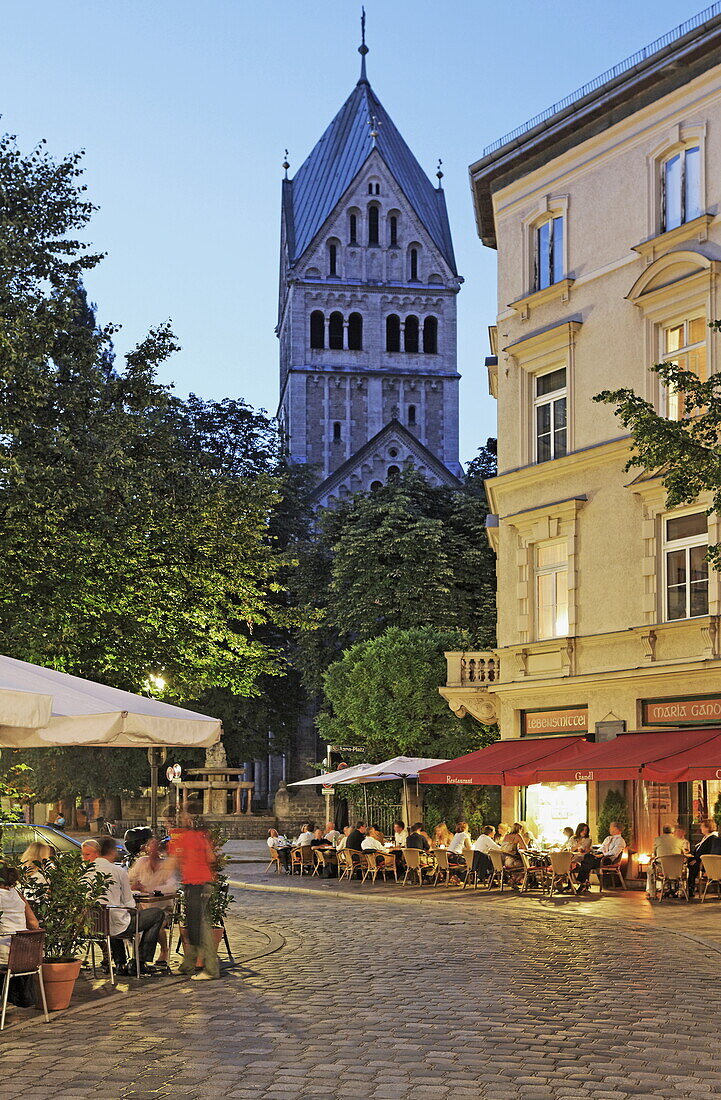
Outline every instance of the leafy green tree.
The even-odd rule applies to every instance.
[[[606,796],[598,818],[598,837],[599,841],[609,835],[611,822],[615,821],[619,826],[624,837],[628,840],[630,836],[631,819],[628,804],[622,793],[617,790],[609,790]]]
[[[469,640],[457,631],[437,629],[427,625],[408,629],[391,627],[378,637],[352,645],[324,674],[324,694],[326,707],[318,717],[318,728],[328,743],[350,743],[363,749],[368,759],[379,760],[398,754],[442,758],[451,758],[491,743],[496,737],[495,730],[481,725],[472,718],[456,719],[437,690],[445,681],[444,650],[463,649]]]
[[[659,414],[650,403],[629,388],[602,391],[593,400],[616,406],[616,415],[633,436],[633,451],[626,468],[640,467],[645,470],[658,472],[667,493],[666,503],[669,508],[695,502],[704,494],[711,494],[710,511],[721,513],[721,374],[714,374],[706,381],[701,381],[695,373],[669,361],[651,367],[670,392],[677,392],[685,414],[680,420],[673,420]],[[716,569],[721,568],[721,544],[709,548],[709,560]],[[708,326],[716,333],[721,329],[721,322],[715,321]]]

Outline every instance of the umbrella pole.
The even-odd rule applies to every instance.
[[[366,824],[368,824],[368,806],[367,787],[364,783],[363,785],[364,799]]]

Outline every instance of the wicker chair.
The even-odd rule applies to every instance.
[[[398,877],[397,852],[389,852],[384,854],[384,862],[381,869],[383,874],[384,880],[387,880],[389,874],[392,874],[396,883],[398,882]]]
[[[676,884],[679,893],[683,894],[687,903],[689,900],[687,878],[687,867],[684,855],[659,856],[656,861],[655,876],[660,885],[660,891],[656,893],[657,900],[662,901],[664,896],[668,897],[666,890],[667,884]]]
[[[462,854],[466,864],[466,870],[464,874],[463,890],[473,881],[473,890],[478,889],[479,875],[477,868],[477,862],[475,859],[475,850],[469,847],[464,847]],[[474,863],[476,866],[474,869]]]
[[[282,870],[281,863],[278,851],[276,848],[269,848],[270,855],[270,859],[264,873],[268,873],[271,867],[275,864],[276,873],[280,874]]]
[[[410,875],[413,874],[417,879],[419,886],[423,886],[423,875],[422,871],[423,865],[421,861],[421,851],[416,848],[403,848],[402,851],[406,866],[406,871],[402,883],[405,886]]]
[[[450,883],[450,877],[451,871],[448,858],[448,850],[436,848],[432,851],[436,862],[436,869],[433,878],[432,885],[437,886],[442,876],[445,876],[445,883],[448,887]]]
[[[95,905],[91,911],[91,924],[87,935],[88,945],[88,951],[86,955],[86,962],[89,953],[93,976],[97,978],[97,972],[95,956],[95,945],[99,945],[104,952],[108,962],[111,985],[115,986],[115,970],[110,941],[110,915],[108,907],[103,905]]]
[[[488,891],[496,884],[500,887],[500,891],[502,894],[504,885],[510,883],[511,877],[515,877],[520,873],[520,869],[514,868],[512,869],[506,868],[504,863],[505,857],[504,853],[500,851],[491,850],[488,854],[492,867],[492,871],[487,884]]]
[[[531,858],[524,849],[519,849],[519,853],[523,866],[523,876],[520,888],[522,893],[526,892],[533,888],[532,883],[534,883],[536,888],[545,891],[546,880],[548,873],[548,869],[544,866],[537,866],[532,862]]]
[[[576,887],[572,877],[572,867],[573,853],[569,851],[550,852],[551,867],[547,871],[546,881],[548,881],[549,897],[551,897],[558,886],[566,884],[575,895]]]
[[[337,853],[331,849],[326,849],[316,848],[314,850],[316,863],[313,873],[319,875],[321,871],[329,867],[338,867]]]
[[[293,849],[291,855],[291,871],[294,872],[297,867],[300,876],[307,870],[312,873],[313,863],[313,849],[309,843],[308,845],[303,845]]]
[[[701,902],[705,901],[706,894],[710,886],[715,886],[718,894],[721,898],[721,855],[702,855],[701,860],[706,877],[702,894],[700,898]]]
[[[594,872],[597,876],[599,884],[599,892],[603,893],[603,879],[605,875],[615,876],[620,884],[623,890],[628,890],[623,873],[624,864],[627,858],[627,852],[624,850],[615,862],[608,864],[602,865],[594,869]]]
[[[364,883],[369,876],[374,884],[379,873],[383,873],[384,867],[383,863],[379,861],[379,857],[377,851],[373,850],[367,850],[363,852],[365,866],[363,867],[362,882]]]
[[[42,971],[45,934],[43,929],[36,931],[25,931],[17,932],[11,936],[7,965],[0,966],[0,972],[4,969],[5,973],[2,991],[2,1009],[0,1017],[0,1032],[4,1029],[10,982],[13,977],[22,977],[37,974],[46,1023],[50,1022],[47,1007]]]
[[[343,849],[337,852],[337,856],[339,871],[339,883],[346,879],[350,882],[356,869],[360,866],[360,862],[352,857],[359,856],[359,852],[353,852],[346,849]]]

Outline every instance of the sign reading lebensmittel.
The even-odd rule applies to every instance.
[[[555,734],[582,734],[588,732],[588,707],[569,707],[563,708],[523,712],[522,731],[522,736],[547,736]]]
[[[717,724],[721,722],[721,696],[698,696],[694,697],[669,698],[643,701],[643,724],[647,726],[665,726]]]

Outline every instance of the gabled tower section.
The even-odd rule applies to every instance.
[[[456,338],[456,297],[462,281],[457,274],[440,168],[436,188],[427,177],[367,81],[363,41],[361,75],[357,85],[295,176],[283,180],[278,334],[280,341],[280,418],[290,460],[310,465],[318,476],[320,505],[331,502],[329,478],[342,468],[344,477],[332,479],[332,500],[375,484],[404,463],[416,463],[420,454],[435,456],[426,476],[453,486],[461,472],[458,457],[458,384]],[[371,439],[383,444],[382,429],[395,421],[421,444],[418,453],[390,442],[387,455],[376,453],[370,466],[364,447]]]

